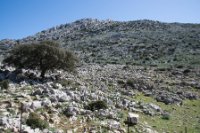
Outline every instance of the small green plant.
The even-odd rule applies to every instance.
[[[118,117],[122,119],[123,117],[124,119],[124,115],[125,116],[123,112],[120,112],[116,115],[118,115]]]
[[[9,81],[8,80],[4,80],[0,82],[0,85],[1,89],[8,89],[9,87]]]
[[[73,81],[65,79],[62,79],[57,82],[59,83],[63,86],[65,87],[69,86],[73,84]]]
[[[95,102],[90,102],[92,103],[88,104],[88,106],[86,106],[86,109],[93,111],[103,109],[107,109],[108,107],[106,102],[104,101],[93,101]]]
[[[134,79],[128,79],[126,83],[128,86],[134,87],[134,83],[135,83]]]
[[[13,133],[12,129],[7,129],[3,132],[6,133]]]
[[[30,112],[29,117],[26,122],[27,125],[35,129],[35,128],[44,129],[49,127],[47,126],[49,126],[47,122],[41,119],[39,115],[35,113],[31,113]]]
[[[170,118],[170,114],[166,112],[162,114],[162,119],[167,120],[171,119]]]
[[[117,83],[120,85],[124,85],[126,83],[122,80],[118,80]]]
[[[51,128],[50,126],[48,130],[52,132],[56,132],[56,128],[52,127]]]

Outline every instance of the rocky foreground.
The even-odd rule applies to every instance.
[[[145,67],[126,65],[112,65],[84,64],[77,69],[77,73],[72,74],[61,71],[56,71],[48,74],[45,80],[41,80],[37,71],[27,70],[16,70],[13,68],[2,66],[0,72],[0,81],[9,79],[9,87],[6,89],[1,88],[0,99],[0,132],[4,133],[11,132],[19,132],[20,128],[20,120],[22,112],[22,129],[23,133],[62,133],[66,132],[70,133],[74,132],[79,133],[83,132],[102,133],[106,132],[115,133],[123,133],[128,132],[126,122],[127,119],[131,119],[138,125],[130,127],[130,132],[136,131],[144,133],[171,132],[175,132],[184,131],[185,127],[190,131],[199,132],[200,128],[199,124],[200,120],[199,104],[200,90],[200,69],[185,69],[181,68],[167,69],[160,69],[156,67]],[[41,119],[47,121],[49,126],[43,129],[31,127],[27,125],[27,120],[31,112],[37,113]],[[104,101],[107,107],[105,108],[94,110],[86,107],[96,101]],[[194,102],[190,107],[190,101]]]

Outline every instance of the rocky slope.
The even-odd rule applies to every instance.
[[[23,39],[10,41],[8,40],[4,40],[0,42],[1,48],[6,49],[2,45],[7,43],[6,47],[17,43],[29,43],[37,41],[48,40],[52,40],[60,42],[63,46],[75,51],[79,54],[80,58],[89,63],[93,62],[101,64],[103,63],[120,64],[128,64],[168,66],[175,66],[179,65],[188,66],[199,66],[200,63],[198,59],[200,58],[200,39],[200,24],[192,24],[170,23],[164,23],[156,21],[146,20],[130,21],[126,22],[110,21],[112,20],[101,21],[94,19],[82,19],[69,24],[60,25],[38,33],[32,36],[27,37]]]
[[[82,132],[86,129],[86,132],[99,131],[106,132],[110,131],[115,132],[127,132],[124,122],[126,119],[129,111],[140,115],[139,122],[135,129],[131,128],[131,130],[137,130],[140,132],[153,132],[176,131],[183,131],[185,126],[189,128],[189,131],[199,132],[199,128],[198,124],[199,120],[199,91],[200,85],[198,81],[200,81],[198,71],[191,72],[191,74],[184,74],[180,69],[164,72],[166,71],[159,71],[155,68],[147,69],[143,67],[139,67],[122,65],[106,65],[103,66],[97,65],[85,65],[78,68],[76,76],[62,71],[53,73],[49,73],[49,78],[44,81],[40,81],[37,77],[37,72],[29,70],[17,71],[11,71],[12,68],[1,69],[1,79],[10,79],[9,88],[6,90],[1,90],[0,99],[1,97],[0,110],[1,115],[0,122],[0,126],[4,132],[6,129],[19,130],[20,107],[22,103],[23,107],[23,112],[22,116],[23,122],[22,129],[27,132],[58,132],[69,131]],[[25,122],[28,118],[29,112],[35,112],[40,115],[41,118],[50,123],[50,128],[42,130],[36,129],[34,130],[27,126]],[[89,110],[85,107],[93,102],[98,100],[106,102],[108,108],[94,111]],[[169,122],[168,126],[164,125],[160,127],[154,122],[147,119],[154,119],[163,123]],[[197,102],[190,105],[185,101],[192,100]],[[162,119],[165,115],[170,116],[169,120]],[[174,121],[180,124],[179,125],[173,124]],[[188,107],[191,111],[186,112]],[[188,122],[183,123],[186,118]],[[179,74],[174,75],[174,71]],[[181,118],[183,113],[185,117]]]
[[[124,22],[110,21],[112,20],[101,21],[94,19],[83,19],[75,22],[54,27],[36,34],[32,36],[18,40],[0,40],[1,59],[6,54],[8,50],[19,43],[30,43],[45,40],[52,40],[60,42],[63,47],[71,49],[79,56],[82,63],[77,69],[77,74],[72,74],[62,71],[49,72],[45,80],[41,80],[37,71],[29,70],[16,70],[11,67],[0,65],[0,132],[19,132],[20,126],[20,118],[22,121],[22,128],[23,132],[34,133],[55,133],[74,132],[78,133],[85,132],[103,132],[123,133],[128,132],[126,122],[127,118],[136,123],[138,125],[130,127],[130,132],[153,133],[176,132],[181,132],[185,130],[196,133],[200,132],[200,128],[199,124],[200,120],[200,71],[199,67],[200,47],[200,24],[163,23],[156,21],[144,20]],[[31,127],[27,121],[30,117],[31,112],[37,114],[41,123],[38,127]],[[43,123],[47,122],[48,126],[44,128],[37,128],[45,125]]]

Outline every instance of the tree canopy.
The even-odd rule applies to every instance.
[[[29,69],[40,70],[41,72],[41,77],[44,78],[46,72],[49,70],[51,71],[57,69],[62,69],[68,71],[74,71],[77,61],[77,59],[73,53],[63,48],[60,48],[58,43],[57,43],[50,41],[43,41],[43,42],[32,44],[24,44],[18,45],[11,50],[9,55],[3,60],[3,63],[9,65],[14,66],[17,68],[22,68]]]

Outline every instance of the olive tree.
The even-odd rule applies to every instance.
[[[74,71],[77,62],[77,58],[75,57],[73,53],[63,48],[60,48],[58,44],[54,42],[48,41],[44,41],[40,43],[30,44],[24,44],[18,45],[11,50],[9,55],[3,60],[3,63],[9,65],[14,66],[17,68],[21,68],[38,70],[42,71],[40,76],[43,78],[45,77],[45,73],[50,70],[51,71],[56,69],[60,69],[68,71]]]

